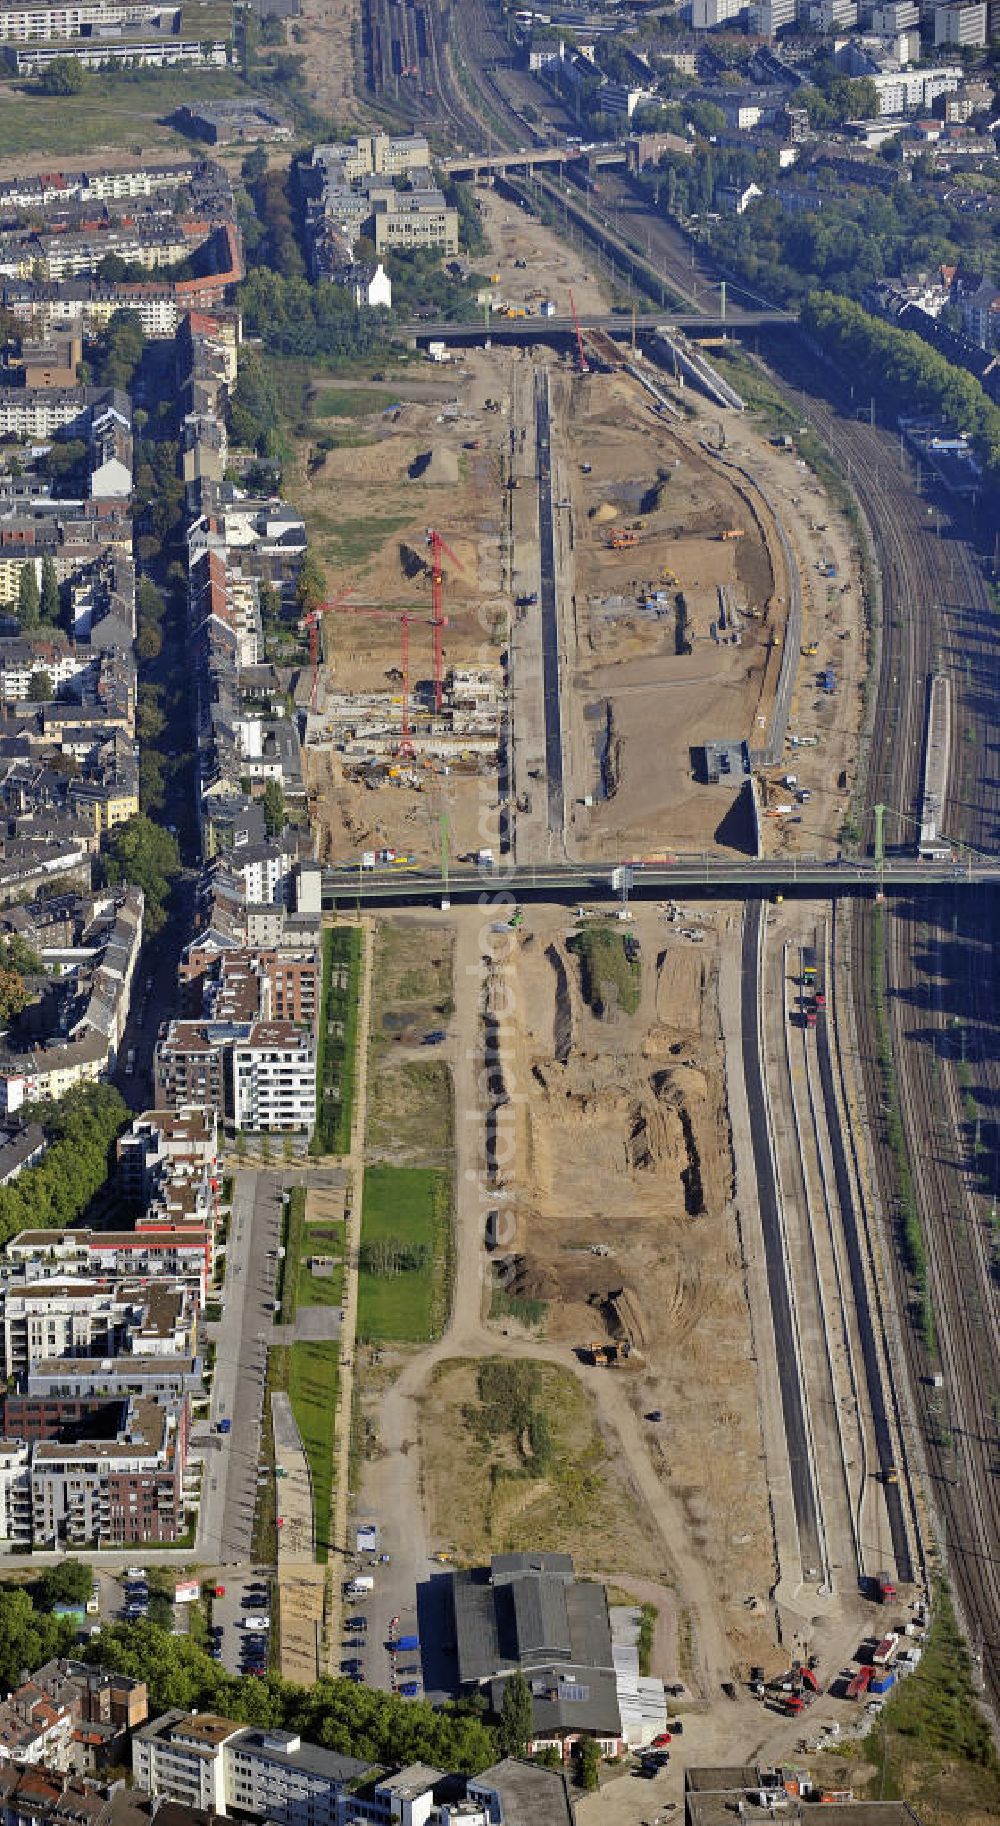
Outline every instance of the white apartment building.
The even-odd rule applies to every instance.
[[[246,1038],[235,1041],[233,1056],[233,1117],[238,1130],[281,1132],[313,1131],[316,1120],[316,1047],[312,1032],[288,1022],[255,1022]]]
[[[710,30],[740,17],[746,9],[746,0],[692,0],[692,13],[691,22],[693,30]]]
[[[292,856],[280,843],[245,845],[233,850],[227,859],[230,871],[240,879],[246,904],[288,904],[292,879]],[[261,720],[242,719],[237,727],[246,744],[241,739],[241,753],[249,764],[261,757]],[[255,770],[251,764],[246,771],[252,774]]]
[[[809,21],[814,29],[826,32],[849,30],[857,26],[859,14],[858,0],[817,0],[809,6]]]
[[[20,1546],[30,1546],[32,1537],[31,1508],[30,1449],[26,1442],[0,1440],[0,1548],[15,1549]]]
[[[0,1331],[3,1353],[3,1375],[9,1376],[27,1368],[42,1357],[106,1354],[113,1350],[127,1311],[117,1293],[96,1280],[52,1280],[30,1285],[0,1285]]]
[[[188,1715],[175,1710],[155,1719],[134,1734],[132,1743],[133,1775],[136,1784],[148,1791],[207,1808],[225,1817],[230,1812],[266,1819],[280,1826],[307,1821],[309,1826],[334,1826],[344,1816],[338,1813],[338,1800],[349,1783],[366,1774],[369,1764],[305,1743],[294,1732],[252,1730],[213,1714]]]
[[[936,6],[934,10],[934,45],[945,45],[980,48],[985,46],[987,41],[987,6],[984,0],[974,0],[973,4],[948,4]]]
[[[916,112],[929,111],[935,98],[940,94],[951,93],[959,87],[963,73],[959,66],[939,66],[934,68],[878,72],[869,77],[878,94],[878,116],[896,116]]]
[[[33,5],[0,7],[0,38],[13,43],[78,38],[85,30],[98,32],[101,28],[146,27],[163,18],[172,19],[177,8],[164,6],[160,0],[78,0],[77,4],[45,6]]]
[[[375,247],[380,254],[394,247],[411,247],[432,246],[449,255],[458,254],[458,210],[447,205],[441,192],[430,189],[405,192],[393,190],[378,194],[373,199],[372,215]]]
[[[761,36],[772,38],[780,31],[794,25],[797,19],[797,0],[761,0],[750,9],[750,29]]]
[[[42,440],[51,438],[55,432],[84,418],[87,406],[81,389],[0,388],[0,435],[25,437]]]
[[[87,69],[102,69],[110,63],[140,67],[167,67],[181,64],[224,68],[228,61],[228,46],[224,40],[185,39],[165,34],[162,38],[143,40],[121,38],[72,40],[72,54]],[[41,44],[30,44],[14,47],[11,52],[17,74],[38,74],[57,58],[66,55],[65,41]]]
[[[881,36],[889,36],[918,27],[920,18],[919,7],[911,0],[887,0],[886,4],[875,7],[872,14],[871,28],[873,32]]]
[[[48,646],[37,652],[23,640],[0,641],[0,702],[9,703],[27,700],[31,676],[41,670],[49,676],[56,692],[85,678],[93,665],[92,655],[86,650],[63,650]],[[26,561],[31,563],[40,585],[42,562],[40,558]]]

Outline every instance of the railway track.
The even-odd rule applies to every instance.
[[[984,1690],[995,1709],[1000,1701],[1000,1486],[997,1481],[1000,1401],[1000,1316],[983,1201],[974,1191],[952,1028],[956,1008],[949,1005],[957,948],[947,938],[953,911],[945,894],[940,902],[881,915],[867,908],[856,916],[854,1004],[870,1111],[882,1113],[873,1125],[882,1205],[893,1217],[892,1265],[900,1307],[911,1317],[901,1333],[912,1407],[919,1426],[931,1500],[968,1633],[980,1662]],[[941,667],[952,677],[960,732],[942,823],[950,837],[993,848],[1000,787],[968,762],[968,749],[983,755],[995,736],[988,658],[991,642],[988,594],[976,555],[936,505],[916,495],[885,432],[845,422],[814,401],[808,407],[814,423],[863,498],[879,556],[884,611],[882,669],[873,729],[867,798],[893,807],[897,841],[913,842],[908,823],[919,814],[923,719],[928,674]],[[930,1322],[920,1323],[919,1290],[902,1240],[896,1164],[889,1142],[874,983],[884,919],[885,1006],[902,1121],[926,1250]],[[1000,1071],[983,1034],[971,1050],[988,1095],[1000,1094]]]

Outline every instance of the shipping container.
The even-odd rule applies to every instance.
[[[888,1692],[894,1685],[897,1677],[895,1669],[887,1669],[878,1673],[872,1680],[870,1684],[870,1690],[873,1695],[880,1696]]]

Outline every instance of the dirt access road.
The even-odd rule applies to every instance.
[[[499,1354],[557,1364],[577,1376],[593,1401],[602,1428],[611,1439],[621,1472],[653,1519],[671,1581],[675,1580],[691,1618],[693,1665],[698,1688],[706,1695],[717,1694],[731,1667],[723,1621],[706,1568],[691,1547],[688,1528],[678,1505],[657,1474],[624,1381],[582,1365],[570,1346],[529,1336],[503,1335],[483,1322],[486,1285],[483,1120],[479,1076],[482,1041],[480,1018],[484,973],[482,960],[496,941],[482,912],[472,909],[451,915],[456,927],[456,1011],[448,1041],[459,1117],[456,1138],[456,1262],[454,1303],[448,1327],[439,1342],[412,1358],[380,1402],[381,1455],[365,1468],[363,1509],[380,1517],[384,1546],[392,1553],[393,1591],[412,1591],[431,1571],[424,1501],[424,1477],[417,1447],[421,1429],[421,1405],[437,1366],[453,1359],[476,1359]]]

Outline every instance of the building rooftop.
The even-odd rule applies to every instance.
[[[505,1758],[469,1781],[470,1795],[494,1793],[500,1797],[503,1826],[573,1826],[574,1813],[566,1778],[562,1772],[545,1768],[535,1763],[513,1758]]]
[[[369,1763],[301,1740],[297,1733],[252,1728],[236,1729],[233,1747],[235,1754],[243,1752],[254,1757],[280,1761],[285,1765],[322,1777],[333,1783],[346,1785],[366,1776],[372,1767]]]

